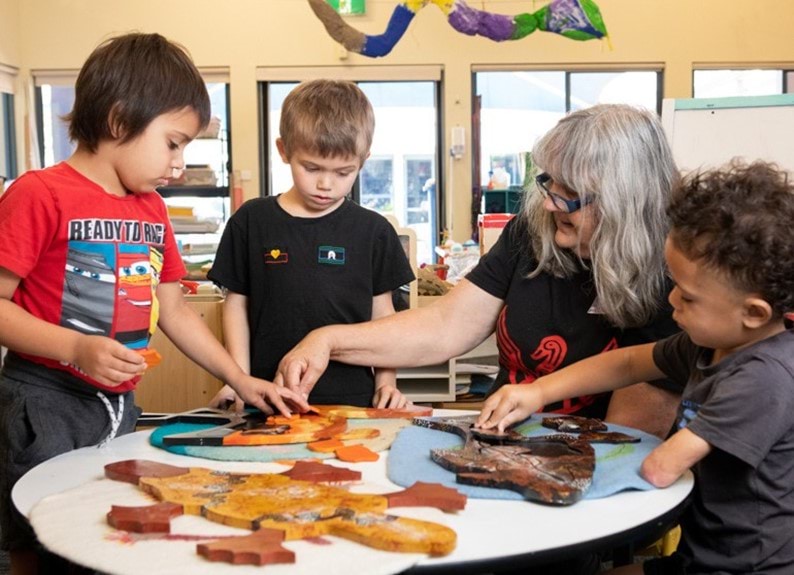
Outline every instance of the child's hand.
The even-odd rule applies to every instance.
[[[305,399],[299,394],[289,389],[264,380],[245,375],[231,384],[242,401],[257,408],[266,413],[272,413],[274,409],[288,418],[292,413],[288,404],[301,413],[309,411],[311,408]]]
[[[505,385],[485,401],[480,415],[474,426],[484,429],[489,429],[496,427],[500,433],[505,431],[512,424],[522,421],[544,406],[537,385],[527,384],[529,385]]]
[[[242,412],[244,409],[244,403],[231,387],[225,384],[210,401],[209,406],[214,408],[234,410],[236,412]]]
[[[146,363],[144,357],[135,351],[110,338],[102,336],[86,336],[78,337],[74,355],[74,364],[96,381],[110,387],[115,387],[144,372],[146,368]]]
[[[401,409],[407,407],[410,403],[406,397],[393,385],[383,385],[375,390],[372,402],[373,407],[378,408]]]

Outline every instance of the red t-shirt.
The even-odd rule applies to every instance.
[[[177,281],[187,273],[176,244],[163,200],[157,193],[128,194],[125,198],[110,194],[64,162],[50,168],[29,172],[19,178],[0,199],[0,265],[22,278],[12,300],[31,314],[45,321],[87,334],[111,337],[134,349],[145,348],[157,325],[158,306],[155,294],[158,283]],[[29,360],[74,374],[101,389],[119,393],[134,389],[139,376],[112,388],[102,385],[80,371],[79,367],[36,356],[21,354]]]

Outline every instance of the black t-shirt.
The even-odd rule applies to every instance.
[[[316,218],[292,217],[279,206],[275,196],[247,201],[230,219],[221,240],[209,279],[233,292],[247,296],[250,335],[251,375],[269,380],[273,379],[280,359],[311,330],[325,325],[363,322],[372,319],[372,297],[397,289],[413,280],[414,276],[395,230],[381,215],[348,201],[329,214]],[[371,368],[332,362],[309,396],[311,403],[370,406],[374,391],[374,379]]]
[[[610,324],[603,315],[597,313],[596,294],[591,270],[582,268],[573,277],[559,278],[545,272],[531,279],[526,276],[538,264],[530,247],[525,225],[517,217],[510,221],[494,246],[466,278],[490,294],[505,301],[497,321],[496,332],[500,369],[494,389],[508,383],[530,383],[539,377],[593,355],[612,349],[657,341],[680,330],[672,320],[672,309],[665,298],[660,301],[657,317],[647,325],[638,328],[620,329]],[[547,406],[543,410],[604,418],[610,394],[569,399]],[[653,383],[666,388],[672,385],[664,379]]]

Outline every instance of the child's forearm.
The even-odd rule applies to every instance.
[[[0,297],[0,344],[11,350],[71,364],[75,363],[80,338],[84,336],[79,332],[44,321],[32,315],[11,301]]]
[[[385,386],[391,386],[396,387],[396,369],[386,368],[377,368],[374,370],[375,386],[376,390]]]
[[[538,386],[545,406],[572,397],[595,394],[621,388],[638,382],[656,379],[664,375],[655,365],[652,358],[653,343],[618,349],[590,357],[542,377],[532,384]]]
[[[689,430],[685,428],[675,433],[672,437],[653,450],[642,463],[640,473],[647,481],[657,487],[667,487],[677,480],[684,472],[706,456],[712,449],[710,444]]]
[[[247,298],[242,295],[229,292],[224,302],[222,323],[223,327],[223,338],[225,346],[231,356],[246,374],[250,374],[250,334],[247,311]]]

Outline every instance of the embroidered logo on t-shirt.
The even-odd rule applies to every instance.
[[[288,262],[288,254],[286,248],[273,248],[266,250],[264,256],[264,260],[266,264],[284,264]]]
[[[332,246],[320,246],[318,254],[318,263],[322,264],[339,265],[345,265],[345,248]]]

